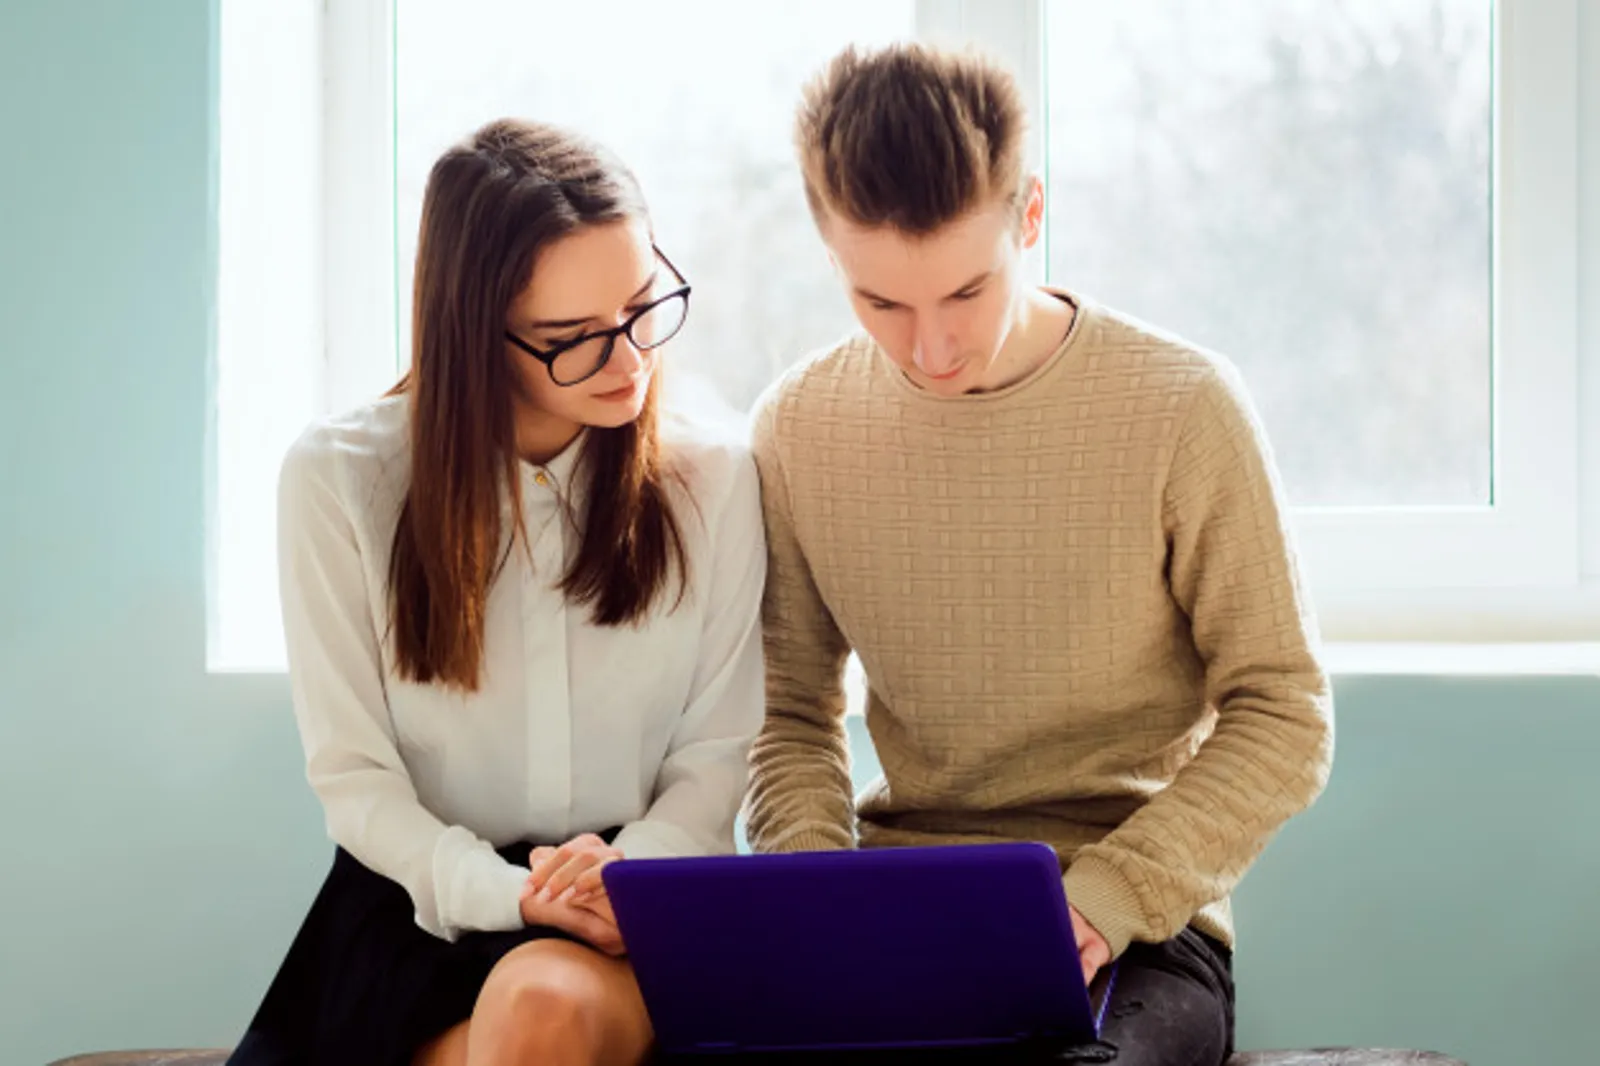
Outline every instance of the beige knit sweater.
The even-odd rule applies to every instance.
[[[765,608],[768,720],[754,751],[748,829],[757,851],[845,848],[883,846],[1011,839],[1046,841],[1060,854],[1067,896],[1120,955],[1131,940],[1164,941],[1189,924],[1232,944],[1229,893],[1280,825],[1311,802],[1325,784],[1333,754],[1330,687],[1314,655],[1315,632],[1286,533],[1283,499],[1260,426],[1230,364],[1075,295],[1080,312],[1061,348],[1025,380],[999,391],[943,400],[912,387],[866,336],[856,336],[789,373],[758,406],[754,439],[771,547]],[[865,716],[885,775],[853,805],[843,717],[842,667],[853,648],[871,686]]]

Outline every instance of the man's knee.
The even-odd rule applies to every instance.
[[[1104,1040],[1118,1049],[1117,1066],[1220,1066],[1232,1052],[1232,980],[1223,957],[1194,935],[1185,935],[1163,944],[1134,944],[1120,962],[1103,1032]]]

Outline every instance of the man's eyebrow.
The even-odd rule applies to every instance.
[[[880,296],[860,286],[856,286],[854,290],[856,294],[865,299],[873,302],[884,303],[897,303],[897,302]]]
[[[949,294],[946,299],[976,287],[990,279],[995,271],[987,270],[970,279]],[[860,286],[856,286],[854,290],[858,296],[870,301],[887,304],[896,304],[900,302],[880,296]]]
[[[531,326],[536,329],[563,329],[586,325],[598,321],[598,316],[590,316],[585,318],[554,320],[543,319],[532,321]],[[658,279],[659,270],[655,270],[645,281],[629,298],[626,302],[630,304],[637,300],[652,288]]]
[[[975,276],[964,284],[950,293],[949,296],[955,296],[974,288],[987,281],[995,272],[991,269],[983,272]]]

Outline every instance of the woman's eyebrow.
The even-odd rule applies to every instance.
[[[601,316],[597,315],[592,315],[585,318],[554,320],[536,320],[530,324],[534,329],[565,329],[589,324],[598,321]],[[655,270],[651,274],[635,293],[630,296],[627,303],[631,303],[638,299],[651,289],[658,279],[659,271]]]

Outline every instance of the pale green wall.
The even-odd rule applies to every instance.
[[[0,1059],[26,1065],[87,1048],[225,1043],[242,1027],[321,875],[327,856],[318,814],[305,788],[282,679],[209,677],[203,673],[205,440],[210,366],[215,2],[194,0],[5,0],[0,6],[0,454],[0,844]],[[1240,892],[1242,1035],[1247,1043],[1391,1042],[1436,1045],[1485,1066],[1577,1066],[1594,1062],[1600,880],[1600,792],[1589,767],[1600,746],[1600,683],[1588,680],[1470,681],[1349,679],[1339,683],[1339,763],[1327,798],[1285,833]]]
[[[1321,802],[1286,828],[1236,894],[1241,1047],[1365,1044],[1423,1047],[1452,1053],[1478,1066],[1592,1066],[1600,1057],[1593,1021],[1600,974],[1600,785],[1592,767],[1600,749],[1600,680],[1477,680],[1348,678],[1337,682],[1338,748],[1334,777]],[[877,770],[864,759],[855,771],[863,781]]]
[[[240,1026],[325,859],[319,817],[302,783],[284,684],[204,676],[204,477],[212,295],[215,5],[199,0],[3,0],[0,4],[0,504],[0,1033],[0,1063],[32,1064],[82,1048],[222,1041]]]

